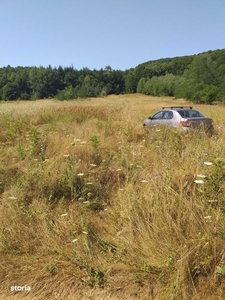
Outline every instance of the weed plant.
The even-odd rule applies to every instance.
[[[214,119],[215,134],[210,137],[203,133],[183,133],[175,129],[156,128],[150,131],[142,127],[141,120],[162,106],[185,104],[183,100],[174,100],[170,98],[158,98],[136,95],[124,95],[110,98],[87,100],[78,105],[76,100],[64,108],[63,103],[53,108],[44,108],[35,115],[23,115],[1,114],[0,218],[0,280],[1,284],[0,297],[6,299],[11,297],[31,299],[169,299],[224,299],[225,267],[225,208],[224,192],[225,166],[224,145],[225,133],[224,106],[202,106],[196,107]],[[31,291],[11,292],[9,287],[16,284],[22,286],[29,284]]]

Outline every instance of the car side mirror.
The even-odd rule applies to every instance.
[[[152,119],[152,116],[149,116],[148,119]]]

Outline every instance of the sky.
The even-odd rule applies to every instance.
[[[13,67],[21,66],[66,67],[72,66],[78,70],[86,68],[99,70],[108,66],[115,70],[127,70],[145,62],[165,58],[171,58],[179,56],[192,55],[216,49],[225,49],[225,0],[0,0],[0,68],[9,65]]]

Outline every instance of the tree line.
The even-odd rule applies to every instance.
[[[73,66],[64,68],[60,66],[57,68],[53,68],[49,65],[47,68],[43,67],[19,67],[13,68],[9,66],[0,69],[0,100],[14,100],[18,99],[31,100],[49,98],[54,97],[61,100],[90,97],[94,97],[111,94],[119,94],[124,92],[124,72],[111,69],[109,66],[104,69],[98,70],[89,70],[88,68],[84,68],[81,70],[76,70]]]
[[[78,70],[73,67],[64,67],[52,68],[50,64],[48,67],[6,67],[0,68],[0,100],[18,100],[16,99],[31,100],[49,98],[55,98],[62,100],[91,97],[106,96],[112,94],[135,93],[142,93],[147,95],[160,96],[171,96],[177,98],[184,98],[196,103],[211,103],[214,101],[222,101],[225,97],[225,50],[215,50],[206,52],[196,55],[162,59],[146,62],[126,71],[114,70],[109,66],[99,70],[92,70],[85,68]]]

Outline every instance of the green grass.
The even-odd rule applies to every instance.
[[[0,272],[0,297],[20,299],[78,299],[224,299],[225,261],[224,257],[225,227],[224,193],[225,163],[224,156],[225,122],[223,118],[225,110],[224,106],[195,106],[214,120],[215,133],[211,138],[203,133],[185,134],[175,130],[160,129],[150,131],[143,129],[140,121],[162,106],[185,104],[184,100],[148,97],[136,94],[81,101],[60,102],[57,106],[44,106],[35,114],[10,113],[1,115],[0,220],[0,251],[1,255]],[[10,292],[10,286],[31,286],[31,291]]]

